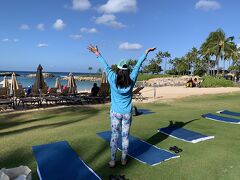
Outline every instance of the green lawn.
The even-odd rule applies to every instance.
[[[240,125],[236,125],[212,121],[201,118],[201,114],[224,109],[240,112],[240,92],[226,95],[211,95],[199,97],[191,97],[169,102],[160,102],[152,104],[139,104],[138,107],[149,109],[156,113],[133,118],[131,134],[159,147],[167,150],[171,146],[176,145],[184,149],[179,158],[169,160],[153,167],[141,163],[131,158],[129,164],[124,168],[119,165],[114,169],[109,169],[107,163],[109,160],[109,145],[103,140],[96,135],[96,132],[104,131],[109,129],[109,106],[85,107],[80,106],[36,111],[21,113],[0,114],[0,167],[13,167],[21,165],[28,165],[33,171],[33,178],[37,180],[36,167],[36,162],[31,149],[32,146],[64,140],[67,140],[71,146],[86,163],[92,168],[104,179],[108,179],[109,174],[123,174],[131,180],[145,179],[181,180],[217,180],[221,179],[232,180],[238,180],[240,176],[240,144]],[[214,135],[215,139],[202,142],[195,144],[185,142],[157,133],[157,128],[167,126],[170,121],[176,121],[183,124],[191,120],[195,120],[183,126],[189,129],[208,135]],[[118,159],[121,156],[119,152]]]

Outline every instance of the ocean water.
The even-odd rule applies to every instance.
[[[20,75],[21,76],[17,76],[17,80],[19,84],[20,84],[24,87],[31,86],[34,84],[35,80],[35,78],[33,78],[25,77],[27,76],[25,75],[37,73],[36,72],[26,71],[14,71],[15,73]],[[69,72],[46,72],[54,75],[54,77],[52,78],[46,78],[44,79],[47,84],[49,87],[53,87],[55,86],[56,78],[59,77],[62,85],[67,85],[67,80],[62,80],[61,77],[70,75],[69,74]],[[76,83],[78,91],[83,91],[87,90],[88,91],[92,88],[93,84],[94,83],[98,83],[96,84],[100,85],[100,82],[98,81],[76,81]],[[80,76],[89,75],[88,73],[71,73],[75,76]],[[0,82],[2,81],[4,77],[0,76]],[[3,72],[11,72],[9,71],[0,71],[0,73]],[[10,76],[6,78],[11,80],[11,76]]]

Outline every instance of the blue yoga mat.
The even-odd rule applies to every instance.
[[[201,116],[203,117],[211,120],[218,121],[228,123],[236,124],[240,124],[240,120],[238,119],[230,118],[216,115],[209,113],[210,114],[205,114]]]
[[[174,138],[189,142],[194,143],[201,142],[199,141],[204,141],[209,139],[213,139],[215,137],[213,136],[209,136],[203,135],[199,133],[182,128],[180,128],[176,126],[170,126],[172,127],[167,127],[158,129],[158,131],[162,133],[170,136]]]
[[[144,115],[147,114],[145,115],[150,114],[154,114],[155,112],[150,111],[152,110],[146,109],[140,109],[137,111],[142,112],[144,113],[141,115]]]
[[[46,144],[32,147],[35,157],[37,161],[39,178],[43,180],[55,180],[59,179],[74,180],[97,180],[101,179],[96,173],[83,162],[73,150],[66,141],[60,141],[62,142],[58,142],[50,144]]]
[[[226,110],[222,110],[217,112],[218,113],[228,115],[240,117],[240,113],[238,112],[234,112]]]
[[[143,163],[148,164],[152,166],[156,165],[162,162],[170,159],[180,157],[178,156],[165,150],[159,148],[141,140],[132,136],[129,136],[129,146],[128,155],[137,160]],[[108,142],[110,142],[111,138],[111,132],[109,131],[104,131],[106,132],[97,133],[98,137],[99,136]],[[121,135],[119,138],[118,145],[118,149],[120,150],[122,149],[121,144]]]

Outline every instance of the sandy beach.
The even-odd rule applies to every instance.
[[[214,94],[229,93],[236,92],[240,92],[240,88],[238,87],[232,87],[208,88],[187,88],[184,86],[167,86],[163,87],[156,87],[156,95],[154,99],[154,88],[152,87],[145,87],[141,92],[144,98],[143,103],[147,103],[156,101],[160,100],[164,100],[177,99],[189,96],[197,95]],[[139,101],[133,100],[135,101],[133,102],[141,102]]]

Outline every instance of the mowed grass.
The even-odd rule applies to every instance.
[[[141,163],[133,159],[129,159],[128,167],[122,167],[118,165],[115,169],[109,169],[107,165],[110,155],[109,144],[95,134],[102,131],[109,130],[109,106],[103,105],[92,107],[85,107],[79,106],[20,113],[0,114],[0,168],[5,167],[9,168],[21,165],[28,165],[33,171],[33,179],[38,179],[36,171],[36,162],[32,152],[32,146],[59,141],[66,140],[81,158],[103,179],[108,179],[110,174],[118,175],[123,174],[130,180],[137,180],[141,179],[146,180],[169,180],[173,179],[182,180],[217,180],[221,179],[232,180],[238,180],[240,176],[240,144],[240,125],[217,122],[201,118],[201,114],[212,112],[223,109],[239,112],[240,108],[239,102],[240,98],[240,93],[233,93],[222,95],[211,95],[192,97],[166,102],[159,102],[151,104],[137,104],[139,108],[149,109],[156,113],[134,117],[131,130],[131,134],[161,148],[168,150],[169,147],[175,145],[184,149],[179,158],[169,160],[153,167]],[[194,144],[178,140],[156,132],[158,128],[168,126],[170,121],[176,122],[185,128],[207,135],[214,135],[215,139],[209,140]],[[118,153],[118,163],[119,165],[120,153]]]

